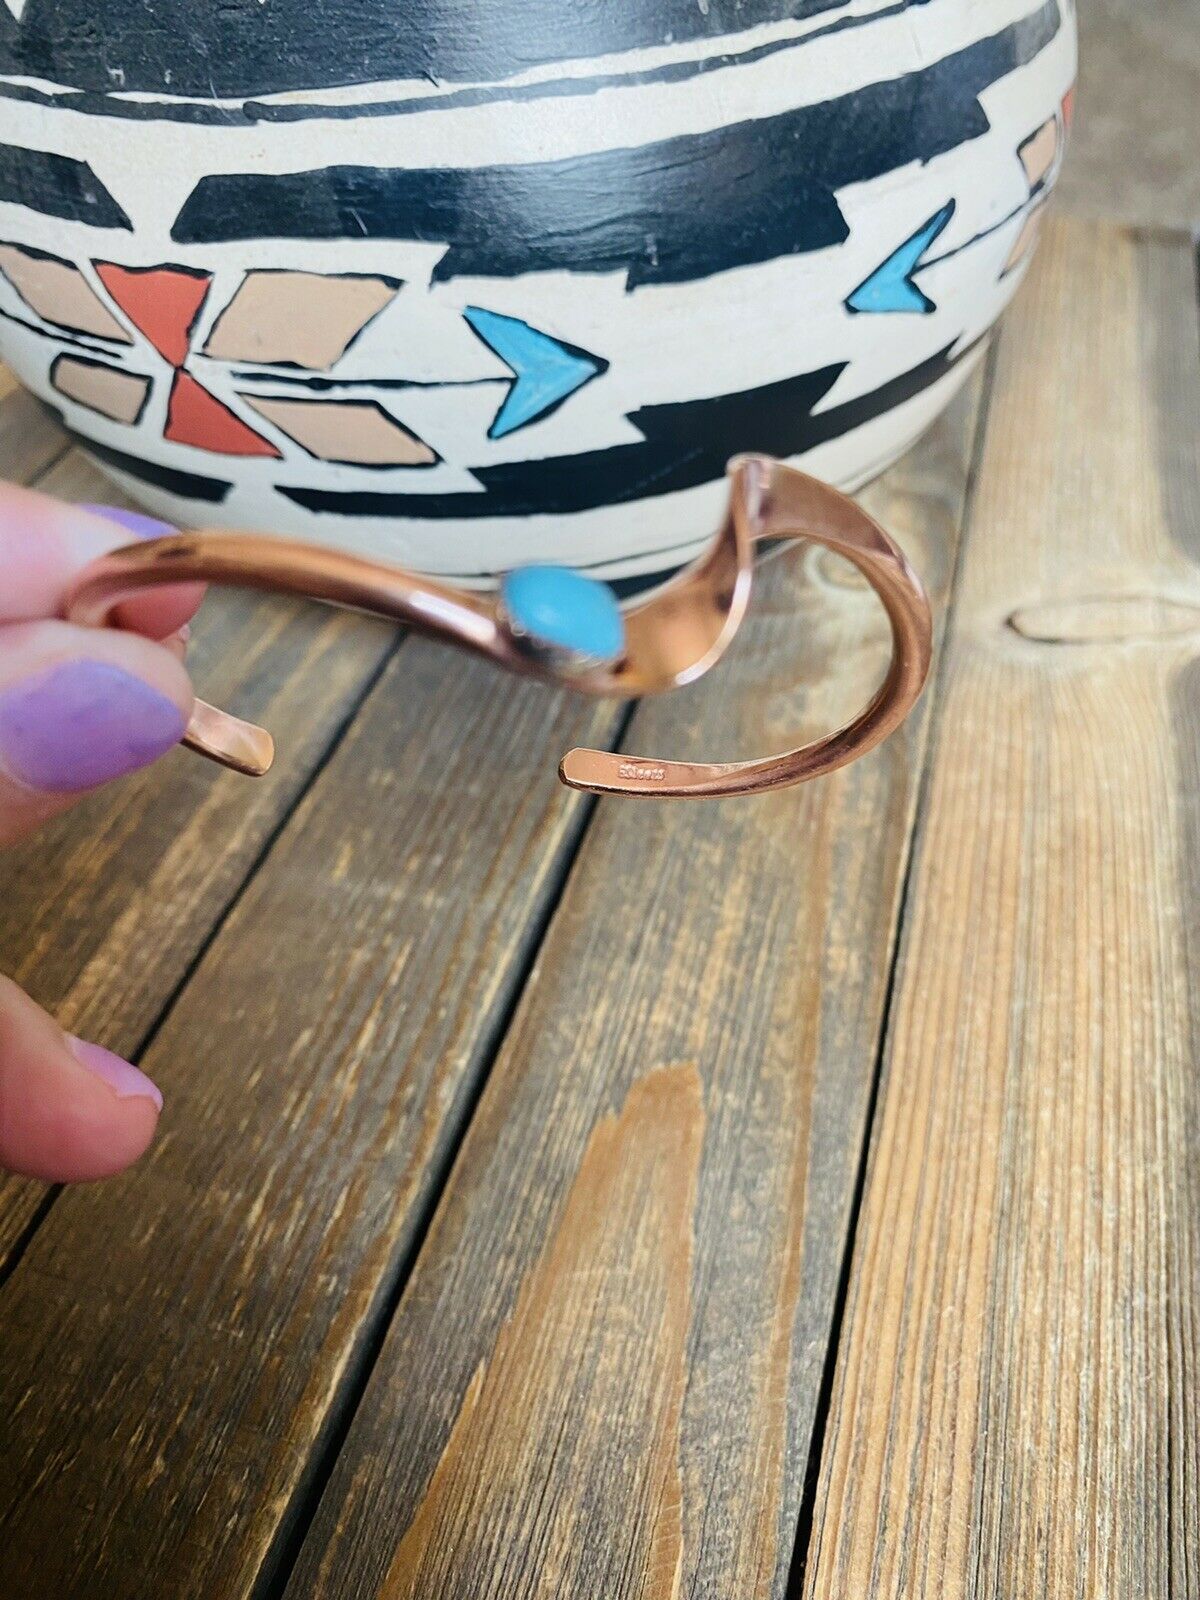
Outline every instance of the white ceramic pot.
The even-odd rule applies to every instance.
[[[960,386],[1021,276],[1062,152],[1076,58],[1072,0],[490,0],[474,13],[459,0],[0,0],[0,353],[128,492],[170,521],[302,534],[475,584],[530,560],[570,563],[637,589],[692,554],[716,525],[725,459],[742,449],[772,452],[844,487],[864,481],[909,445]]]

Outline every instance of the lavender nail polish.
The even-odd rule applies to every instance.
[[[94,1043],[68,1035],[68,1042],[72,1053],[81,1065],[107,1083],[120,1099],[148,1098],[160,1112],[164,1103],[161,1093],[153,1081],[132,1064],[110,1051]]]
[[[177,530],[169,524],[134,510],[98,504],[85,504],[80,506],[81,510],[106,519],[120,526],[137,538],[150,539],[174,534]]]
[[[187,722],[178,705],[137,677],[110,663],[84,659],[63,662],[31,677],[9,684],[0,693],[0,767],[19,783],[43,792],[64,793],[86,790],[147,765],[180,741]]]

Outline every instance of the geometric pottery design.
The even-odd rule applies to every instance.
[[[595,571],[629,592],[658,580],[702,547],[721,509],[725,462],[740,451],[769,452],[847,488],[874,474],[919,434],[965,379],[1025,269],[1063,156],[1075,62],[1073,0],[611,0],[493,0],[468,30],[447,23],[449,0],[339,0],[337,29],[303,0],[155,0],[156,29],[132,0],[8,0],[0,9],[0,352],[123,486],[160,514],[365,548],[451,579],[485,584],[510,567],[547,561]]]
[[[247,273],[217,318],[199,353],[221,363],[325,372],[336,365],[402,286],[379,277],[262,270]],[[283,458],[280,446],[211,392],[188,365],[197,323],[212,288],[212,274],[177,265],[133,268],[98,259],[90,264],[114,308],[172,370],[163,437],[175,443],[230,457]],[[433,465],[440,459],[435,451],[372,400],[354,399],[349,381],[350,397],[319,399],[238,391],[238,399],[279,433],[317,459],[335,463],[392,467]],[[509,368],[513,381],[488,433],[499,439],[547,416],[606,366],[605,362],[512,318],[474,307],[465,310],[463,319]],[[11,245],[0,245],[0,269],[30,311],[46,323],[46,336],[67,342],[71,335],[135,347],[137,341],[75,266]],[[50,381],[58,393],[109,418],[137,424],[151,379],[131,379],[121,368],[90,361],[96,375],[83,383],[78,359],[64,366],[60,357]],[[129,384],[136,380],[141,398],[136,408],[129,403]]]

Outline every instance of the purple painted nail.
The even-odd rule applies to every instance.
[[[160,1112],[164,1100],[157,1086],[134,1065],[97,1044],[68,1035],[70,1049],[80,1064],[106,1082],[120,1099],[135,1098],[148,1098]]]
[[[7,685],[0,693],[0,766],[15,780],[38,791],[65,793],[86,790],[147,765],[180,741],[187,723],[178,705],[143,681],[111,663],[83,659],[63,662],[33,676]]]
[[[105,518],[117,524],[136,537],[150,539],[174,534],[177,530],[169,524],[134,510],[98,504],[82,504],[80,509],[88,513]]]

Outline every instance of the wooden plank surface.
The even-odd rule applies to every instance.
[[[859,767],[806,791],[712,806],[602,805],[569,877],[589,806],[554,788],[553,760],[569,743],[613,735],[619,711],[565,703],[415,641],[394,655],[343,739],[343,725],[390,649],[382,629],[262,602],[228,601],[197,652],[205,685],[272,723],[297,765],[278,796],[180,757],[0,863],[0,960],[71,1025],[145,1058],[168,1097],[162,1137],[144,1166],[115,1183],[65,1192],[28,1237],[40,1190],[0,1183],[0,1244],[22,1238],[0,1307],[0,1595],[217,1597],[354,1597],[910,1597],[1200,1596],[1200,1111],[1192,996],[1200,951],[1199,362],[1191,248],[1059,223],[1008,327],[946,667],[875,1129],[827,1417],[820,1394],[865,1129],[926,731],[924,716]],[[629,748],[675,753],[762,748],[847,710],[880,663],[869,599],[826,558],[774,568],[739,652],[710,682],[637,712]],[[964,501],[975,395],[872,495],[944,597]],[[73,456],[51,481],[60,492],[96,495]],[[505,1041],[444,1192],[445,1175],[501,1037]],[[804,1570],[788,1580],[794,1533],[812,1517]],[[822,1474],[801,1503],[814,1425]]]
[[[1079,0],[1080,62],[1076,124],[1055,205],[1075,216],[1184,230],[1200,226],[1200,10],[1193,0]]]
[[[1200,1106],[1195,1019],[1200,933],[1200,364],[1192,252],[1187,242],[1146,244],[1108,229],[1056,225],[1006,332],[947,658],[936,745],[821,1477],[805,1593],[809,1600],[988,1597],[1189,1597],[1200,1593]]]
[[[875,756],[821,785],[737,803],[602,804],[286,1592],[293,1597],[577,1597],[782,1594],[863,1129],[923,738],[922,715]],[[686,756],[776,748],[859,704],[880,670],[884,633],[870,596],[836,564],[811,557],[765,567],[754,615],[731,658],[697,688],[640,707],[625,748]],[[964,501],[976,398],[974,391],[870,497],[944,600]]]
[[[472,1099],[591,806],[557,785],[556,760],[572,743],[609,740],[622,722],[622,708],[556,695],[426,641],[406,641],[194,972],[143,1060],[167,1098],[158,1140],[140,1167],[120,1180],[63,1193],[0,1295],[0,1595],[213,1598],[261,1593],[301,1517],[310,1478],[352,1392]],[[227,812],[206,830],[214,856],[238,824]]]
[[[209,598],[195,626],[190,665],[201,690],[218,703],[235,703],[275,732],[280,755],[270,776],[253,784],[182,753],[97,795],[0,859],[0,969],[20,983],[68,1029],[134,1056],[221,916],[272,832],[284,818],[395,641],[394,631],[316,608],[226,592]],[[37,479],[39,487],[64,499],[114,502],[114,488],[74,450]],[[22,1238],[44,1195],[44,1186],[0,1175],[0,1273],[9,1249]],[[44,454],[35,438],[28,460],[38,462]]]
[[[30,485],[70,448],[68,437],[48,410],[18,385],[7,368],[0,366],[0,479]]]

